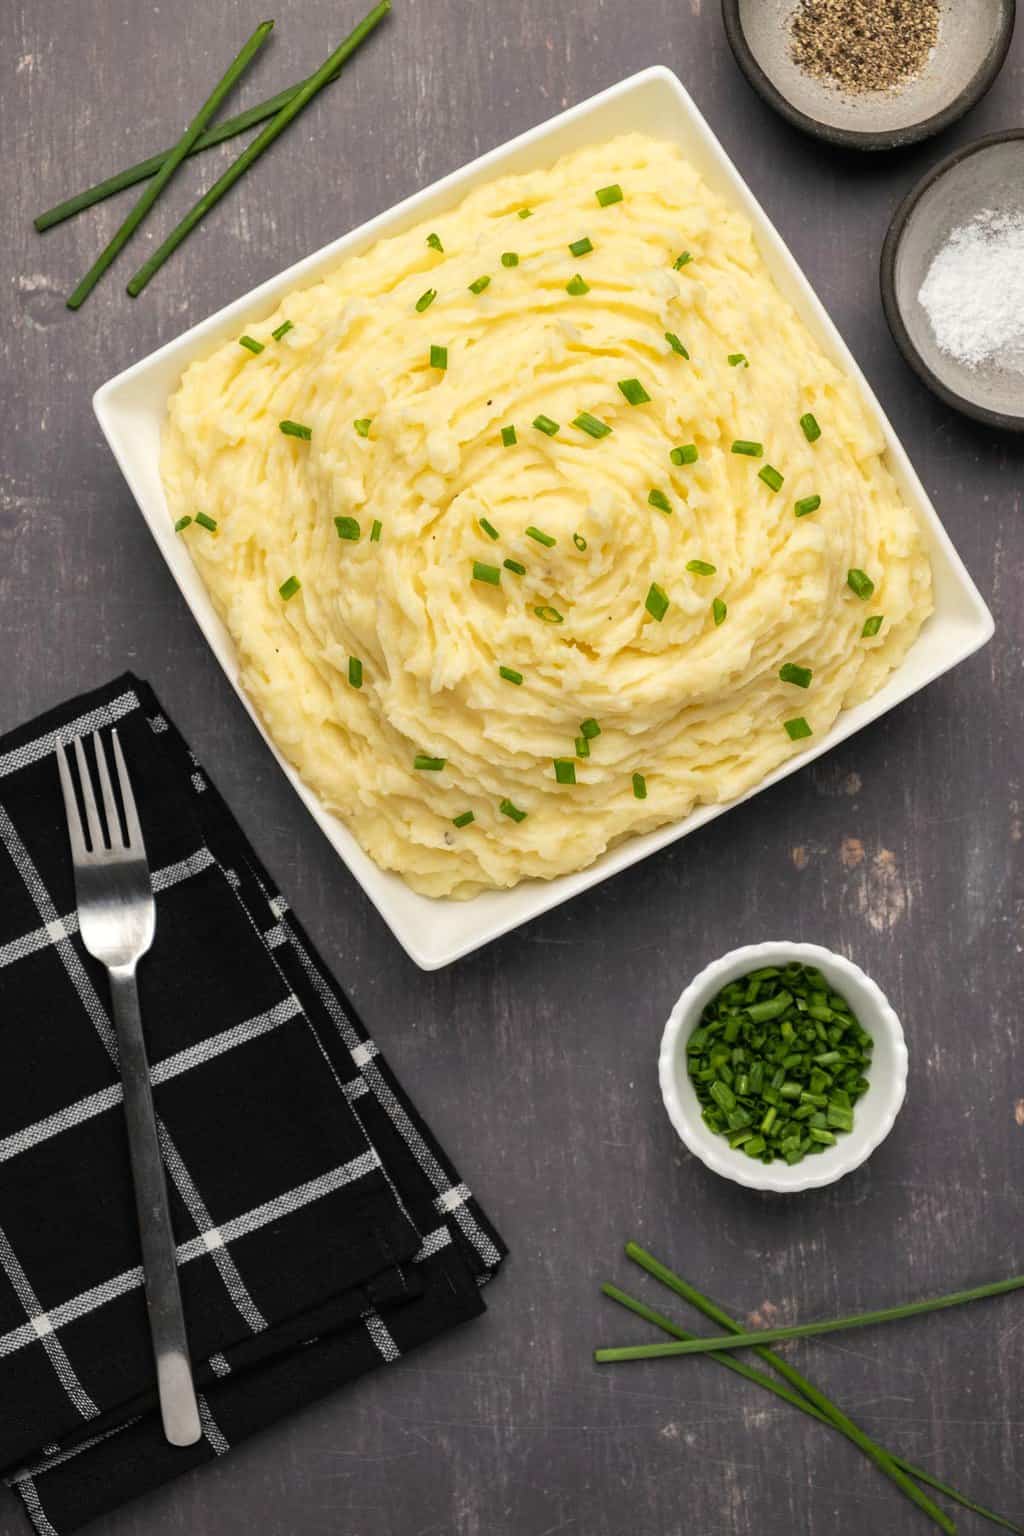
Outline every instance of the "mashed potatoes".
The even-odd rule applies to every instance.
[[[161,465],[173,518],[193,518],[182,534],[237,647],[244,683],[278,745],[375,860],[429,895],[458,897],[583,868],[616,841],[737,795],[829,730],[841,710],[875,693],[908,650],[931,607],[930,569],[914,519],[882,462],[883,441],[853,387],[825,357],[768,277],[746,221],[710,191],[671,145],[632,135],[567,156],[550,169],[498,180],[473,192],[457,208],[349,260],[248,330],[187,370],[171,402]]]

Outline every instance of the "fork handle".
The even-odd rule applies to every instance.
[[[156,1366],[159,1399],[165,1437],[172,1445],[187,1446],[199,1441],[202,1432],[192,1374],[177,1268],[176,1249],[142,1027],[135,964],[109,967],[114,1020],[117,1032],[130,1157],[142,1251],[145,1293]]]

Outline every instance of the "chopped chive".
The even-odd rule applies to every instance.
[[[582,296],[590,292],[590,287],[578,272],[570,280],[566,285],[566,292],[572,296]]]
[[[796,741],[810,737],[813,733],[810,726],[804,717],[796,717],[784,722],[784,727],[791,740]]]
[[[639,800],[643,800],[647,798],[647,788],[645,776],[639,773],[632,774],[632,784],[634,797]]]
[[[528,813],[516,807],[511,800],[506,798],[501,801],[499,805],[499,811],[513,820],[518,823],[525,819]]]
[[[728,611],[726,603],[720,598],[716,597],[713,601],[712,607],[713,619],[715,627],[719,627],[724,622]]]
[[[457,828],[462,828],[472,823],[475,819],[473,810],[468,810],[452,819],[452,824]]]
[[[494,586],[500,585],[501,573],[498,567],[478,561],[473,561],[473,579]]]
[[[297,576],[292,575],[283,582],[278,589],[280,597],[284,600],[287,601],[297,593],[301,587],[301,582]]]
[[[802,517],[814,512],[821,506],[821,496],[816,494],[797,500],[794,505],[794,512],[797,517]]]
[[[578,258],[593,251],[594,247],[589,237],[583,237],[570,243],[568,248],[573,255]]]
[[[559,429],[559,424],[544,414],[541,414],[534,418],[532,425],[538,430],[548,436],[554,436]]]
[[[382,522],[378,519],[374,519],[371,527],[370,542],[380,542],[382,527]]]
[[[746,440],[735,440],[731,446],[731,453],[750,457],[759,458],[763,455],[763,445],[758,442]]]
[[[672,508],[667,496],[661,489],[656,488],[652,488],[649,493],[648,498],[648,504],[667,514],[672,514]]]
[[[560,624],[564,622],[563,615],[556,609],[548,604],[534,607],[534,614],[545,623],[554,624]]]
[[[361,532],[360,523],[356,518],[349,516],[336,516],[334,521],[338,537],[343,540],[355,542],[359,540]]]
[[[576,777],[575,762],[571,759],[553,759],[553,763],[556,781],[560,784],[571,785],[576,785]]]
[[[239,338],[239,345],[248,350],[254,354],[258,354],[262,352],[265,344],[260,342],[249,335],[244,335]]]
[[[438,772],[443,771],[446,765],[447,759],[442,757],[434,757],[420,753],[415,756],[413,763],[414,770]]]
[[[856,568],[851,568],[847,575],[847,584],[856,595],[863,600],[869,599],[874,593],[875,585],[872,579],[864,572]]]
[[[661,586],[656,583],[652,583],[645,601],[646,611],[658,622],[662,621],[670,605],[669,599]]]
[[[674,261],[673,266],[675,270],[680,270],[692,261],[692,254],[688,251],[683,251]]]
[[[194,520],[197,525],[211,532],[216,532],[218,525],[217,521],[204,512],[197,512],[195,516]]]
[[[498,532],[487,518],[479,518],[479,527],[493,540],[498,540],[500,536]]]
[[[504,680],[518,686],[523,683],[523,674],[517,670],[504,666],[498,666],[499,676]]]
[[[353,425],[358,435],[364,438],[368,438],[372,423],[372,418],[361,418],[354,421]]]
[[[437,290],[432,288],[425,291],[418,299],[415,305],[415,309],[417,313],[422,313],[427,310],[437,297]]]
[[[780,472],[768,463],[759,470],[758,478],[764,482],[775,494],[780,490],[784,482],[784,478]]]
[[[526,573],[526,567],[520,563],[510,558],[503,561],[504,568],[519,576],[524,576]]]
[[[523,207],[518,210],[517,215],[521,220],[531,217],[533,214],[533,210],[528,207]]]
[[[811,669],[787,662],[780,668],[779,677],[781,681],[806,689],[810,685],[813,673]]]
[[[358,689],[362,688],[363,678],[363,663],[358,657],[350,656],[348,660],[348,680],[351,687]]]
[[[506,447],[515,445],[517,442],[517,435],[515,425],[508,425],[501,428],[501,439],[502,445]]]
[[[664,334],[666,340],[674,352],[681,356],[686,360],[690,360],[690,354],[677,335],[667,330]]]
[[[588,740],[595,738],[601,734],[601,728],[599,722],[594,717],[590,717],[580,723],[580,734]]]
[[[525,531],[528,536],[544,546],[549,548],[554,546],[557,542],[555,538],[545,533],[541,530],[530,524]]]
[[[589,412],[583,411],[572,421],[572,425],[595,439],[600,439],[611,434],[612,428]]]
[[[605,207],[623,201],[623,193],[621,187],[617,184],[613,184],[596,190],[595,196],[600,206]]]
[[[279,429],[282,434],[306,441],[311,440],[312,430],[309,426],[287,419],[279,422]]]
[[[800,417],[800,425],[808,442],[813,443],[821,436],[821,429],[814,415],[808,412]]]
[[[635,406],[649,402],[651,398],[639,380],[633,378],[618,382],[618,387],[630,405]]]
[[[510,268],[518,267],[519,261],[519,255],[515,252],[508,251],[501,254],[501,263],[503,267]]]
[[[426,242],[428,246],[437,251],[443,253],[444,249],[441,239],[438,234],[431,232],[426,238]]]
[[[862,629],[862,638],[870,638],[876,636],[879,632],[882,626],[884,619],[884,615],[878,614],[871,616],[866,620]]]
[[[698,458],[698,447],[694,444],[676,446],[672,449],[669,455],[671,462],[679,466],[690,464],[696,462]]]
[[[588,543],[585,537],[577,531],[573,535],[573,542],[576,548],[581,552],[587,551]]]
[[[728,360],[729,366],[734,367],[740,366],[749,367],[749,362],[744,353],[735,353],[728,356]]]
[[[448,350],[446,346],[441,346],[431,344],[429,352],[429,366],[442,371],[446,370],[448,365]]]
[[[577,758],[589,758],[590,754],[590,748],[588,739],[582,735],[575,738],[575,750]]]
[[[468,289],[475,294],[480,294],[489,286],[491,279],[489,275],[483,274],[468,285]]]
[[[281,325],[274,329],[271,334],[275,341],[280,341],[290,331],[294,328],[293,321],[286,319]]]
[[[190,515],[184,515],[174,523],[174,532],[180,533],[191,524],[193,520]]]
[[[692,559],[686,563],[686,570],[691,573],[703,576],[707,576],[715,574],[717,569],[715,565],[700,559]]]

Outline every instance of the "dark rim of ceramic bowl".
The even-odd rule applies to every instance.
[[[889,329],[904,358],[928,387],[948,405],[984,423],[1013,431],[1024,431],[1024,414],[1010,414],[992,409],[962,396],[943,381],[925,361],[915,346],[904,321],[897,295],[895,275],[900,245],[911,216],[924,194],[949,171],[964,160],[997,144],[1024,140],[1024,129],[1013,129],[987,135],[955,151],[932,168],[911,190],[898,207],[888,228],[880,259],[880,279],[882,303]]]
[[[836,146],[869,151],[885,150],[915,143],[941,132],[973,107],[990,88],[1004,63],[1013,36],[1017,0],[1007,0],[1001,28],[975,75],[946,107],[917,123],[898,128],[878,131],[862,131],[828,124],[801,111],[779,90],[762,68],[747,41],[740,13],[740,0],[722,0],[723,21],[727,37],[739,67],[763,100],[794,126],[808,134]]]

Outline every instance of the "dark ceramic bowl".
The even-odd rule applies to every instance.
[[[883,306],[892,335],[907,361],[934,393],[954,408],[991,425],[1012,430],[1024,430],[1024,372],[1017,366],[1002,366],[998,354],[971,367],[941,349],[919,295],[934,258],[954,232],[984,211],[1024,218],[1024,129],[991,134],[956,151],[931,170],[911,191],[894,215],[883,246],[880,274]]]
[[[943,130],[970,109],[988,90],[1002,66],[1013,34],[1016,0],[942,0],[939,39],[923,74],[893,91],[847,94],[801,70],[790,56],[789,22],[799,0],[721,0],[725,29],[738,65],[762,98],[788,121],[809,134],[834,145],[865,150],[883,150],[919,141]]]

